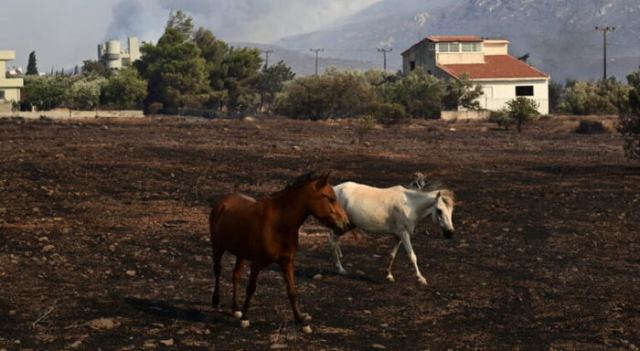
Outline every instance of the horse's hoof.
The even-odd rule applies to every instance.
[[[427,280],[424,278],[419,278],[418,280],[420,284],[424,286],[428,286]]]
[[[393,275],[389,274],[390,275],[387,275],[386,279],[390,282],[395,282],[395,279]]]
[[[301,313],[301,318],[303,322],[307,322],[312,320],[312,318],[309,314],[305,313],[303,313],[302,315]]]
[[[233,314],[234,317],[238,319],[241,319],[243,315],[241,311],[234,311]]]
[[[344,276],[348,275],[348,272],[344,269],[339,269],[338,271],[339,275],[343,275]]]
[[[302,327],[302,332],[306,334],[308,334],[312,333],[312,328],[308,325],[306,325]]]
[[[241,323],[241,327],[244,328],[248,328],[250,325],[250,321],[248,320],[242,320]]]

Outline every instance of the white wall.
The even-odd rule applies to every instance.
[[[549,113],[548,79],[524,80],[479,81],[474,81],[483,87],[484,94],[479,99],[482,108],[494,111],[499,110],[505,107],[507,102],[516,98],[516,86],[534,86],[534,96],[528,98],[535,100],[539,104],[538,113],[545,115]]]

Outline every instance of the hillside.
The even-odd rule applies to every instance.
[[[336,57],[372,61],[381,59],[375,48],[382,46],[394,47],[394,51],[390,58],[390,64],[394,69],[402,66],[400,53],[425,36],[431,34],[475,34],[483,36],[507,38],[512,41],[511,52],[515,55],[530,53],[530,62],[551,74],[553,78],[560,80],[568,78],[588,79],[601,77],[602,67],[602,35],[594,30],[595,26],[614,25],[618,29],[610,35],[609,50],[611,60],[609,67],[611,74],[621,77],[640,66],[640,23],[637,19],[640,15],[640,2],[636,0],[458,0],[439,0],[428,2],[416,0],[384,0],[342,21],[330,29],[281,39],[277,44],[295,50],[304,47],[323,47],[334,51]]]

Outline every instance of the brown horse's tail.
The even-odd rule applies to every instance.
[[[214,231],[216,221],[224,211],[225,207],[221,200],[220,201],[215,203],[211,202],[212,209],[210,213],[209,223],[211,239],[213,245]]]

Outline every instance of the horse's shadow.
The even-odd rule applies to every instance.
[[[128,297],[124,299],[125,303],[134,309],[139,311],[145,314],[164,319],[178,320],[197,323],[218,324],[232,324],[230,316],[222,312],[218,312],[206,313],[194,307],[187,307],[187,305],[194,305],[194,303],[179,300],[173,301],[163,301]]]
[[[358,281],[369,283],[381,284],[381,282],[377,280],[373,279],[366,275],[360,274],[349,273],[345,275],[340,274],[335,270],[323,268],[315,267],[303,266],[305,267],[296,267],[295,272],[296,278],[301,281],[305,281],[312,280],[319,275],[329,277],[338,277]],[[264,270],[275,272],[281,275],[281,271],[279,267],[275,265],[272,265]]]

